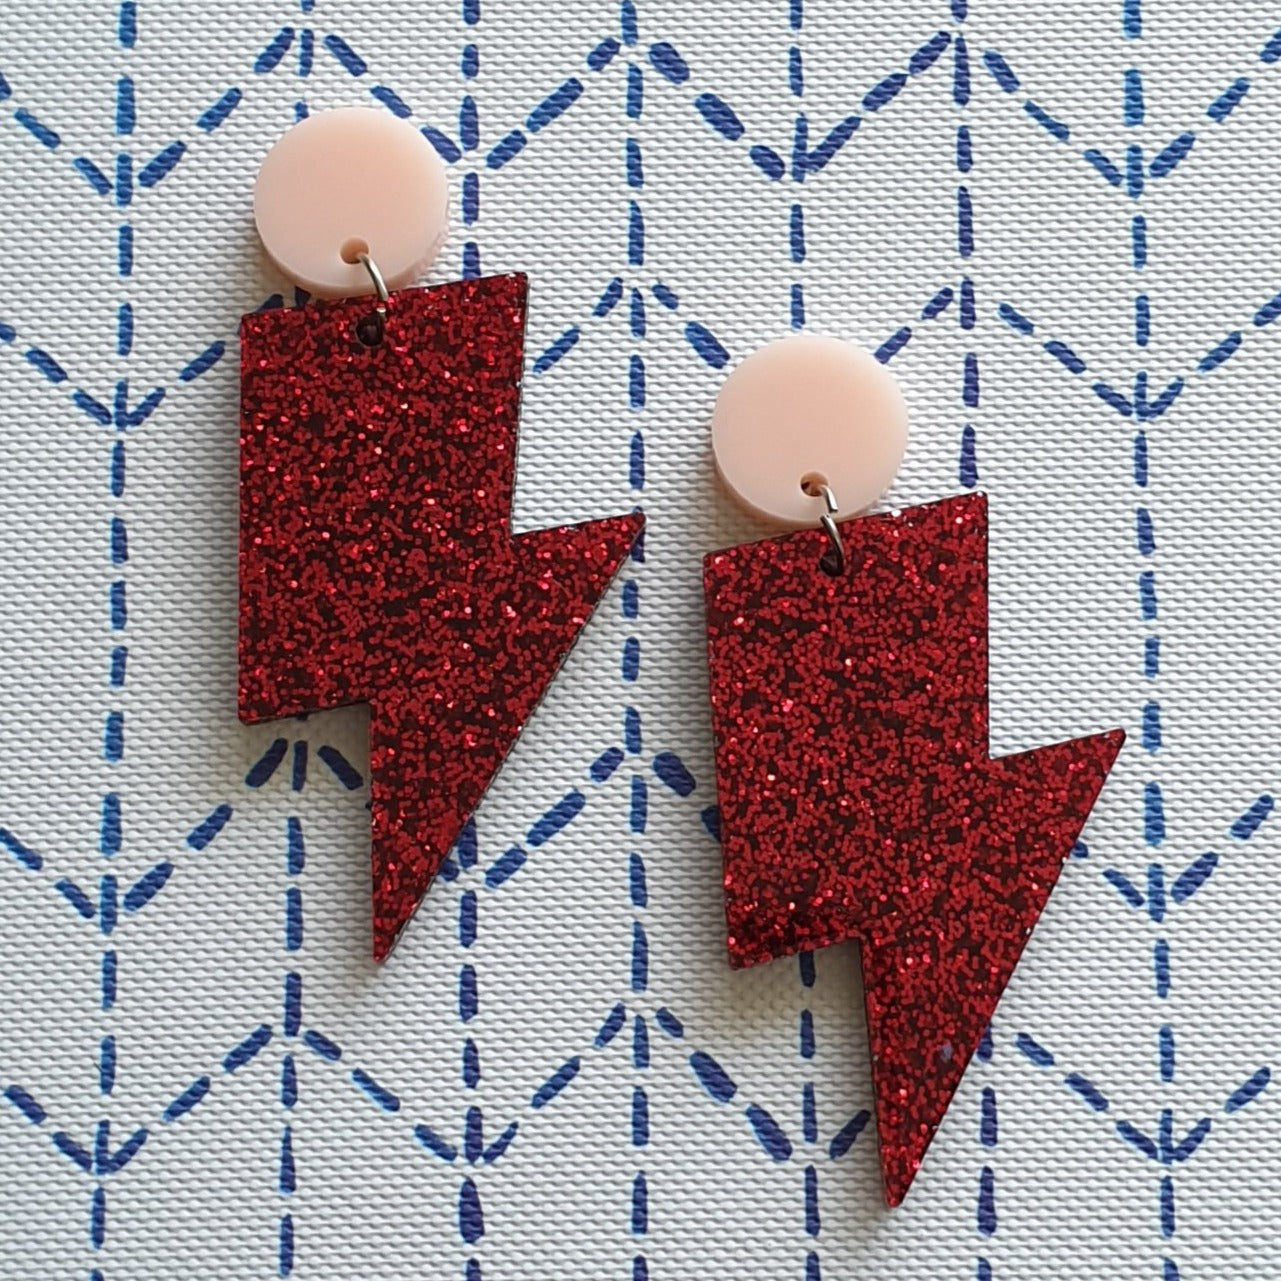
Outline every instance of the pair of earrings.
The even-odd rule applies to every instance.
[[[996,760],[988,756],[986,500],[977,493],[854,521],[891,483],[906,444],[906,407],[891,375],[871,357],[837,340],[799,336],[764,346],[724,383],[712,420],[713,451],[724,483],[744,504],[793,532],[709,554],[705,561],[708,648],[730,963],[740,967],[850,939],[860,941],[886,1200],[901,1201],[1122,743],[1120,730]],[[513,536],[511,522],[527,281],[515,274],[402,290],[432,258],[445,233],[447,190],[443,165],[417,130],[385,113],[358,108],[327,112],[298,123],[267,155],[255,188],[255,216],[266,250],[288,276],[327,301],[243,317],[241,380],[240,717],[249,723],[357,702],[370,703],[374,957],[385,958],[642,529],[640,513]]]

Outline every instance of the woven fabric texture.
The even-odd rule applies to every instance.
[[[1274,3],[1195,0],[681,0],[382,0],[0,1],[0,406],[5,444],[0,649],[0,1276],[10,1280],[211,1277],[883,1281],[1264,1278],[1281,1271],[1278,890],[1281,690],[1275,680],[1281,441],[1275,421],[1281,309],[1281,35]],[[983,487],[990,497],[992,749],[1000,754],[1124,724],[1130,738],[903,1208],[882,1207],[857,959],[849,947],[735,973],[726,963],[699,577],[704,551],[768,533],[731,505],[712,480],[707,420],[725,370],[759,344],[800,327],[850,338],[891,364],[912,410],[910,450],[887,506]],[[515,526],[539,528],[644,506],[649,527],[387,965],[370,961],[366,716],[359,708],[249,729],[236,722],[237,317],[261,305],[302,302],[262,258],[250,220],[251,183],[264,150],[303,111],[364,102],[420,125],[450,166],[453,233],[430,280],[519,269],[532,281]]]

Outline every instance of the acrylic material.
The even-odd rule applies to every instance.
[[[239,707],[242,720],[253,722],[361,702],[371,705],[370,736],[374,957],[386,957],[644,524],[639,513],[513,536],[510,528],[526,307],[526,278],[510,274],[391,294],[381,335],[368,300],[355,299],[254,313],[242,320],[240,639]]]
[[[840,519],[847,519],[872,505],[892,483],[907,445],[907,407],[894,376],[869,353],[840,339],[806,334],[778,339],[748,356],[727,378],[718,396],[712,420],[712,447],[719,473],[735,499],[772,523],[797,527],[817,524],[824,509],[818,486],[826,482],[835,497]]]
[[[448,186],[444,165],[435,149],[414,126],[383,109],[352,107],[322,111],[298,122],[270,149],[259,170],[254,191],[254,215],[264,248],[283,273],[312,293],[332,297],[370,293],[375,285],[357,255],[368,252],[391,290],[412,283],[435,258],[448,227]]]
[[[1119,730],[993,760],[988,747],[986,500],[973,493],[899,513],[850,521],[839,528],[850,560],[845,575],[830,577],[817,567],[827,536],[815,529],[712,553],[705,560],[708,643],[730,961],[741,967],[851,939],[860,940],[885,1198],[901,1202],[1124,740]]]

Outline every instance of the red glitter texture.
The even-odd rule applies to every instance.
[[[884,1189],[889,1205],[901,1203],[1125,737],[1119,730],[993,760],[988,749],[986,499],[976,494],[839,526],[850,563],[842,577],[830,577],[818,568],[827,537],[818,529],[711,553],[704,564],[730,964],[740,967],[854,938],[860,941]]]
[[[240,628],[239,713],[247,723],[362,702],[371,704],[370,736],[374,957],[385,959],[644,524],[639,514],[513,536],[510,529],[527,287],[525,276],[511,274],[392,294],[382,335],[370,331],[370,301],[360,298],[250,314],[242,320]]]

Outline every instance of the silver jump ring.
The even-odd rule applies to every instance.
[[[819,495],[823,498],[825,509],[820,518],[820,526],[828,536],[831,546],[820,558],[820,568],[830,576],[837,577],[844,573],[847,561],[845,549],[835,518],[839,509],[831,487],[825,482],[818,486]]]
[[[358,261],[362,264],[371,278],[378,301],[378,311],[384,313],[389,297],[389,293],[384,279],[380,270],[368,252],[363,251],[358,254]]]

